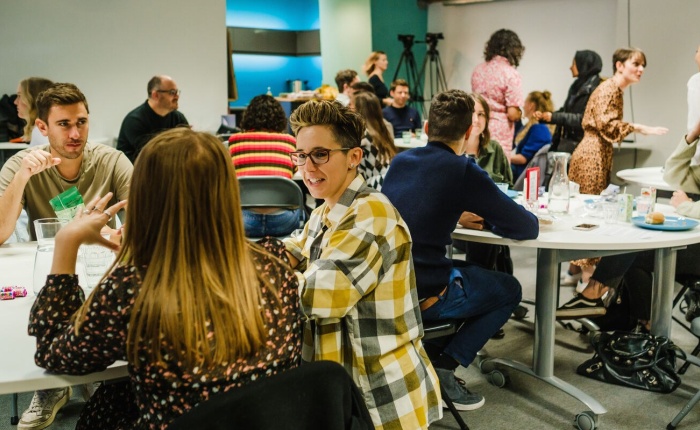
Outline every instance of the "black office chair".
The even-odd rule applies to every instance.
[[[277,375],[260,379],[247,385],[213,396],[172,422],[168,430],[184,430],[197,429],[208,430],[249,429],[302,430],[315,429],[324,430],[331,429],[364,430],[375,429],[361,394],[344,368],[335,362],[322,361],[305,363],[299,367],[285,371]]]
[[[452,320],[444,320],[440,321],[423,321],[424,340],[444,338],[446,340],[457,332],[457,331],[464,321]],[[455,407],[453,403],[441,385],[441,392],[442,398],[458,424],[461,430],[470,430]]]
[[[302,191],[298,185],[292,180],[279,176],[246,176],[238,178],[240,189],[241,203],[242,209],[251,209],[263,207],[271,207],[294,210],[301,207],[301,215],[299,221],[299,228],[303,228],[306,217],[304,206],[304,199]]]

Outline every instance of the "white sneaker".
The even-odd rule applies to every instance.
[[[566,274],[560,279],[560,286],[573,286],[577,284],[581,279],[582,273],[580,272],[576,274],[572,274],[567,270]]]
[[[24,411],[17,427],[19,429],[27,429],[38,430],[43,429],[52,424],[58,411],[67,403],[71,396],[72,391],[70,387],[46,390],[39,390],[35,392],[31,402],[29,408]]]

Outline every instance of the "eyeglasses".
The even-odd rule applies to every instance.
[[[352,148],[340,148],[338,149],[316,149],[307,154],[301,151],[292,152],[289,154],[292,161],[296,166],[303,166],[306,162],[309,156],[314,165],[324,164],[329,161],[330,153],[334,151],[348,151]]]
[[[173,89],[169,90],[156,90],[156,92],[163,93],[167,93],[172,96],[177,96],[181,94],[181,90],[177,89]]]

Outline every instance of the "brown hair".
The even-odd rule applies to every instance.
[[[642,61],[642,66],[647,67],[647,62],[646,57],[643,51],[640,49],[632,47],[627,48],[620,48],[616,50],[613,54],[612,58],[613,66],[613,75],[618,71],[616,66],[617,62],[625,63],[628,59],[637,57]]]
[[[496,55],[506,58],[513,67],[518,67],[521,59],[525,50],[517,34],[511,30],[505,29],[500,29],[491,35],[485,46],[484,53],[485,60],[489,61]]]
[[[429,140],[439,141],[446,143],[461,139],[472,125],[472,117],[474,110],[474,100],[464,91],[453,89],[437,94],[432,101],[429,112],[428,130]]]
[[[397,152],[393,139],[385,125],[382,113],[381,103],[375,94],[367,92],[362,92],[355,95],[354,100],[355,110],[364,118],[367,128],[368,134],[370,135],[372,145],[376,147],[378,151],[378,160],[383,165],[388,165]]]
[[[343,91],[345,85],[351,86],[353,81],[358,75],[356,71],[349,69],[345,69],[347,70],[342,70],[337,73],[335,79],[336,84],[339,92]]]
[[[231,362],[255,352],[263,345],[268,335],[260,308],[262,297],[260,286],[263,282],[272,292],[276,291],[256,269],[251,254],[264,252],[246,239],[243,225],[238,182],[230,158],[221,142],[212,135],[183,128],[175,128],[160,133],[143,148],[134,166],[122,245],[117,261],[137,268],[136,274],[142,281],[132,307],[127,338],[127,356],[131,365],[142,366],[144,350],[147,363],[182,362],[191,368],[195,366],[209,367]],[[77,332],[94,296],[94,292],[77,313],[75,326]],[[176,346],[173,351],[175,357],[165,358],[160,347],[161,340]],[[210,337],[211,326],[216,330],[215,342]]]
[[[51,86],[39,94],[36,101],[37,107],[37,117],[43,121],[48,123],[48,113],[52,106],[66,106],[79,103],[83,103],[88,114],[89,112],[88,104],[84,95],[74,84],[68,83],[56,83]]]
[[[484,97],[477,93],[471,93],[470,96],[474,102],[480,104],[484,110],[486,121],[484,130],[479,137],[479,148],[485,148],[489,143],[491,138],[489,128],[488,128],[490,117],[490,107],[488,103]]]
[[[390,91],[394,91],[398,86],[404,86],[410,89],[410,88],[407,81],[403,79],[395,79],[391,84]]]
[[[318,126],[327,126],[331,130],[336,141],[344,148],[351,148],[360,147],[365,128],[365,122],[361,116],[356,112],[333,101],[318,100],[306,102],[292,113],[290,120],[291,127],[296,136],[303,127]]]

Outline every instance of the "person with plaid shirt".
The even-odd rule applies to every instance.
[[[313,212],[302,233],[284,241],[292,264],[299,271],[302,309],[307,317],[303,355],[306,361],[330,360],[343,364],[362,392],[376,429],[426,429],[431,422],[441,419],[440,396],[437,376],[422,345],[423,332],[411,256],[411,239],[407,226],[386,197],[367,185],[357,169],[363,153],[360,145],[365,128],[364,122],[358,114],[336,103],[313,100],[301,106],[292,114],[290,122],[297,139],[297,150],[291,154],[292,161],[297,165],[311,194],[325,202]]]

